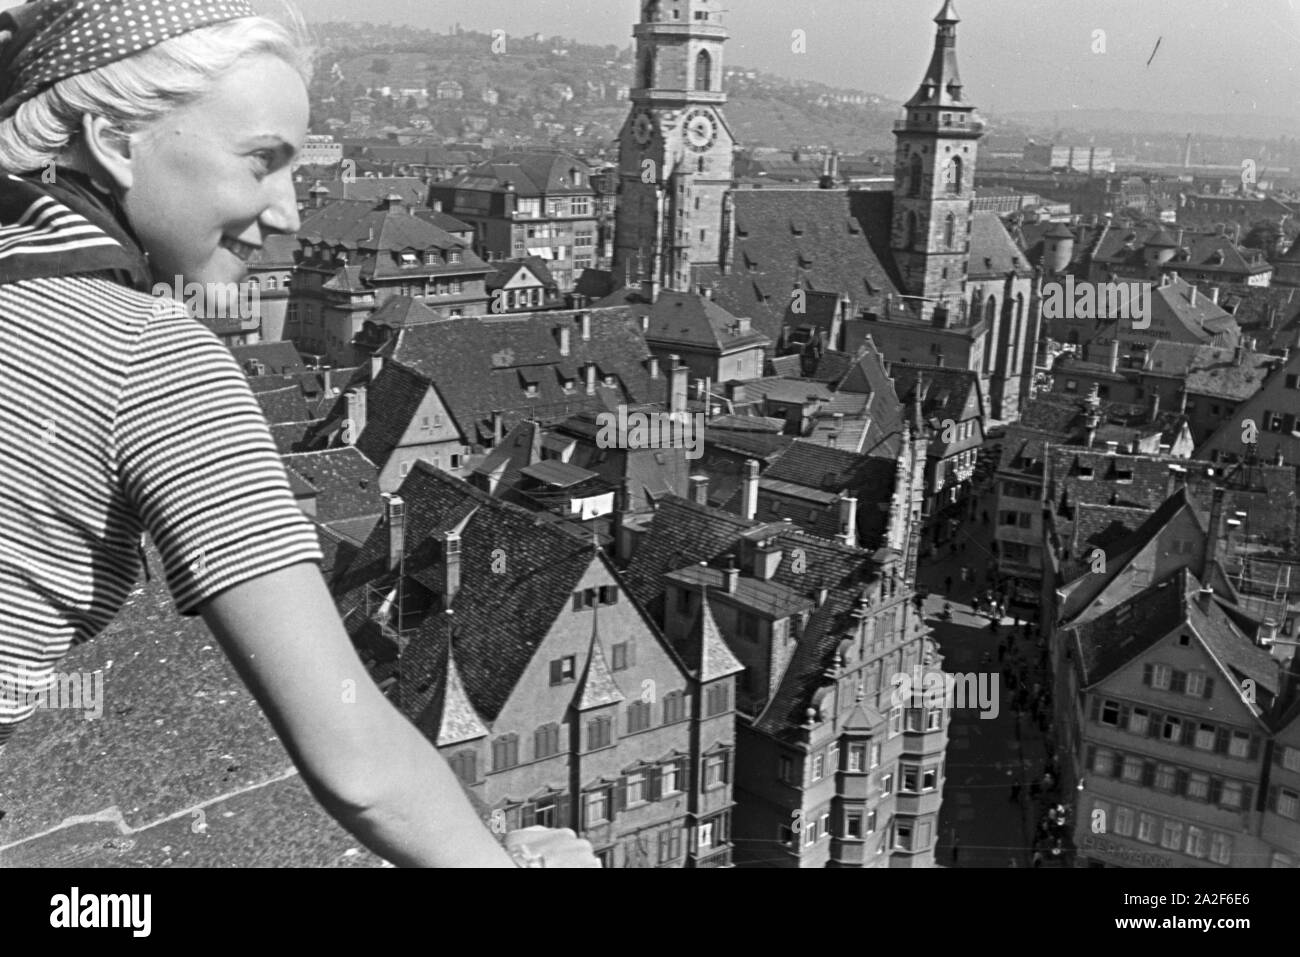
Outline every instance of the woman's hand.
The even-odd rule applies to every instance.
[[[594,854],[590,842],[577,837],[574,831],[567,828],[558,829],[535,826],[509,832],[505,838],[506,849],[521,867],[572,868],[601,868],[601,864]]]

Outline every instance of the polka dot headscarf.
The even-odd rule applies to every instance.
[[[12,116],[21,104],[64,79],[93,70],[125,58],[175,36],[227,20],[256,15],[247,0],[33,0],[0,16],[0,38],[0,120]]]

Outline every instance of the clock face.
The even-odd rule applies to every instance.
[[[698,152],[702,152],[710,148],[717,139],[717,126],[715,121],[707,111],[701,110],[694,110],[686,115],[683,125],[687,142],[691,148]]]
[[[632,128],[633,137],[639,145],[646,146],[652,139],[655,129],[655,125],[650,113],[641,110],[634,118]]]

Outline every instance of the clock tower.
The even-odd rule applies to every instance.
[[[922,318],[930,318],[941,303],[955,319],[961,309],[969,265],[977,145],[985,125],[966,98],[956,60],[956,29],[959,21],[951,0],[946,0],[935,21],[938,25],[933,55],[919,90],[905,105],[905,118],[896,123],[894,133],[897,139],[891,249],[908,296],[919,297]]]
[[[690,292],[693,266],[718,265],[721,258],[724,196],[733,184],[733,139],[723,116],[722,59],[727,33],[721,22],[721,0],[642,0],[641,22],[635,27],[636,60],[631,112],[620,134],[620,187],[613,268],[615,282],[626,285],[654,284],[659,288]]]

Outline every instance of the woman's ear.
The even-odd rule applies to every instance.
[[[133,156],[130,136],[122,131],[108,118],[86,114],[82,119],[82,137],[86,158],[90,162],[92,179],[103,182],[110,191],[120,195],[128,191],[133,185]]]

